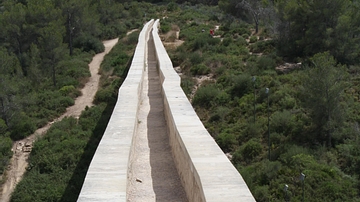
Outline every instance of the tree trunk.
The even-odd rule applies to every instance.
[[[69,43],[70,55],[71,57],[73,53],[73,49],[72,38],[73,30],[71,26],[71,14],[68,10],[68,22],[69,38]]]
[[[2,110],[1,111],[1,116],[3,120],[4,120],[7,127],[9,127],[9,122],[8,118],[6,114],[6,110],[4,105],[4,101],[3,98],[0,98],[0,102],[1,106],[0,104]]]
[[[256,20],[255,23],[255,34],[259,33],[258,32],[258,28],[259,24]]]
[[[54,88],[56,85],[56,79],[55,70],[55,66],[53,63],[52,68],[52,76]]]

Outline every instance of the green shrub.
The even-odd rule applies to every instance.
[[[271,53],[274,49],[275,43],[273,40],[269,40],[265,41],[257,41],[257,42],[250,45],[250,51],[254,53],[262,53],[267,54]]]
[[[102,27],[101,32],[101,38],[104,39],[112,39],[118,37],[124,36],[126,33],[126,27],[121,23],[115,23],[107,25],[106,25]]]
[[[275,60],[271,58],[266,56],[261,56],[263,57],[259,57],[257,61],[258,67],[263,70],[274,69],[276,65]]]
[[[279,106],[280,104],[281,108],[286,109],[292,109],[296,107],[296,99],[293,97],[287,94],[279,101]]]
[[[225,133],[221,133],[216,137],[216,141],[219,146],[225,153],[228,152],[232,151],[233,147],[236,143],[236,138],[234,134]]]
[[[139,35],[141,33],[138,31],[134,31],[136,32],[133,32],[127,36],[126,40],[126,44],[129,45],[133,45],[137,44]]]
[[[4,132],[6,132],[8,128],[4,120],[0,118],[0,136],[4,134],[6,133]]]
[[[311,152],[308,149],[301,146],[295,145],[285,145],[284,148],[284,153],[280,155],[279,161],[280,160],[283,164],[287,165],[291,165],[292,159],[295,156],[299,154],[308,154]]]
[[[225,37],[222,42],[223,45],[226,46],[231,45],[229,44],[233,43],[233,39],[230,37]]]
[[[179,9],[178,5],[174,2],[169,2],[171,3],[168,3],[167,7],[167,11],[171,12],[175,11]]]
[[[201,34],[196,37],[193,43],[193,50],[198,50],[207,46],[214,46],[220,43],[220,39],[218,38],[214,38],[204,34]]]
[[[246,74],[242,74],[240,75],[235,76],[232,78],[233,84],[233,85],[231,89],[231,94],[233,97],[238,96],[236,97],[240,97],[247,93],[251,88],[251,76]]]
[[[171,25],[169,24],[161,24],[160,29],[162,33],[166,33],[170,31],[171,29]]]
[[[104,52],[105,48],[103,44],[100,40],[93,36],[87,34],[83,34],[76,38],[75,38],[73,46],[75,47],[73,48],[79,48],[83,50],[84,51],[88,52],[92,50],[96,53]]]
[[[96,94],[94,99],[94,103],[108,102],[112,102],[116,101],[116,98],[114,96],[114,92],[111,86],[109,86],[103,89],[99,89]]]
[[[116,67],[114,66],[123,65],[127,64],[128,61],[130,57],[124,52],[120,52],[115,58],[113,58],[111,62],[111,66]]]
[[[72,85],[68,86],[64,86],[58,91],[62,94],[60,95],[66,96],[70,94],[71,93],[75,92],[76,90],[74,86]]]
[[[235,41],[236,44],[240,46],[244,46],[248,45],[247,41],[242,37],[240,37],[242,36],[238,37]]]
[[[245,34],[249,35],[251,34],[251,30],[250,29],[241,27],[242,28],[238,28],[231,30],[231,33],[235,34],[236,33],[240,35],[245,35]]]
[[[231,110],[229,108],[222,106],[218,106],[220,107],[217,107],[215,111],[211,116],[209,120],[211,122],[216,122],[225,120],[226,117],[229,113],[230,115]]]
[[[278,133],[283,134],[286,136],[290,133],[292,128],[293,128],[293,124],[292,119],[293,121],[293,116],[290,111],[286,110],[282,110],[284,111],[278,111],[274,112],[271,116],[271,126],[272,131],[274,131]]]
[[[248,123],[245,128],[244,133],[243,131],[244,135],[243,136],[248,139],[253,138],[260,138],[262,133],[264,132],[264,129],[263,129],[261,124],[259,123],[258,123],[259,121],[257,121],[257,123],[253,124],[255,123]],[[241,140],[243,141],[247,140],[245,139],[246,140]]]
[[[215,75],[218,76],[222,75],[224,72],[225,74],[226,68],[227,67],[221,66],[215,69]]]
[[[87,108],[86,110],[82,111],[80,118],[78,122],[79,124],[82,128],[82,130],[87,131],[91,131],[95,130],[98,124],[103,124],[106,128],[107,123],[99,123],[99,121],[102,115],[104,109],[106,105],[105,103],[102,103],[96,107]]]
[[[270,135],[270,144],[273,145],[278,145],[284,142],[285,141],[285,137],[282,133],[272,132]]]
[[[70,106],[74,105],[74,101],[71,97],[65,96],[61,97],[60,98],[58,101],[59,105],[58,104],[58,108],[60,108],[59,112],[64,112],[68,106]]]
[[[59,78],[59,80],[57,85],[60,86],[79,86],[80,83],[79,80],[73,77],[67,76]]]
[[[10,135],[11,139],[15,141],[18,140],[22,139],[28,136],[34,132],[36,128],[34,121],[27,115],[24,113],[18,113],[20,114],[16,114],[11,121],[11,125],[10,130],[11,128],[11,133]]]
[[[199,63],[203,62],[204,59],[203,58],[198,52],[194,52],[194,53],[190,55],[190,62],[194,65],[201,64]]]
[[[231,99],[231,97],[227,92],[223,91],[222,91],[219,93],[218,94],[215,99],[215,103],[218,105],[225,105],[229,103]],[[219,109],[221,109],[220,107]]]
[[[221,91],[214,86],[213,85],[209,85],[207,86],[203,86],[198,89],[193,99],[193,103],[195,106],[199,106],[207,108],[211,107],[214,100],[218,95]]]
[[[1,136],[0,137],[0,157],[3,156],[3,157],[10,156],[12,152],[11,151],[12,146],[13,142],[12,141],[9,137]],[[0,167],[0,173],[2,169]]]
[[[90,75],[88,64],[88,62],[81,59],[77,57],[70,60],[64,60],[58,63],[59,74],[62,76],[68,76],[76,79],[84,77],[89,77]],[[60,78],[58,82],[62,82]]]
[[[254,189],[253,194],[254,192],[254,196],[256,200],[257,201],[267,201],[269,196],[269,188],[266,184],[265,186],[258,186]]]
[[[241,55],[249,55],[249,51],[248,48],[247,48],[244,46],[240,46],[238,49],[238,54]]]
[[[256,157],[261,154],[262,150],[262,145],[254,139],[252,139],[250,140],[242,146],[242,154],[245,160],[252,160]]]
[[[203,64],[198,64],[200,65],[196,65],[190,68],[190,73],[191,71],[192,75],[205,75],[209,73],[210,73],[210,68]]]
[[[198,37],[194,40],[193,45],[193,49],[196,50],[203,48],[207,43],[207,42],[204,36],[200,36],[202,37]]]
[[[2,175],[8,165],[8,163],[12,155],[12,151],[11,150],[13,143],[13,141],[9,138],[11,137],[0,136],[0,176]],[[0,180],[0,184],[2,182],[1,178]]]
[[[181,86],[186,95],[190,96],[188,95],[190,95],[194,85],[194,80],[192,78],[188,77],[182,77],[181,80]]]
[[[257,40],[257,36],[251,36],[250,39],[250,43],[255,43]]]
[[[248,39],[249,38],[249,34],[245,34],[241,35],[244,39]]]

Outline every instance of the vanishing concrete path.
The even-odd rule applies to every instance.
[[[164,202],[183,202],[187,201],[186,195],[179,178],[173,159],[170,146],[164,114],[164,108],[158,71],[156,67],[157,64],[152,36],[149,36],[148,47],[148,55],[147,60],[148,66],[146,67],[143,82],[140,107],[138,115],[138,126],[133,146],[135,147],[134,152],[131,157],[132,161],[132,165],[129,172],[129,180],[130,186],[128,190],[128,201],[137,201],[145,202],[149,201]]]

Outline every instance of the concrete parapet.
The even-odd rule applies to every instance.
[[[80,194],[77,201],[81,202],[102,201],[110,202],[108,201],[125,202],[127,198],[127,190],[129,159],[133,136],[137,127],[137,115],[139,107],[141,89],[144,69],[146,65],[147,36],[146,34],[152,27],[153,19],[145,24],[139,35],[139,40],[136,48],[131,66],[126,79],[119,90],[118,100],[112,114],[105,132],[100,142],[90,165]]]
[[[200,202],[205,201],[209,202],[232,201],[255,201],[255,200],[242,177],[225,155],[205,128],[195,112],[180,86],[180,78],[173,68],[172,63],[158,35],[159,20],[155,20],[152,31],[158,64],[160,78],[162,83],[162,91],[164,102],[164,108],[165,117],[167,122],[170,142],[174,156],[174,160],[189,201]]]

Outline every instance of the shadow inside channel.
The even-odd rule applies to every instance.
[[[188,201],[184,190],[181,183],[173,160],[173,156],[171,152],[171,148],[169,144],[169,139],[166,126],[166,122],[164,116],[164,109],[159,76],[156,66],[157,65],[152,37],[151,35],[148,44],[148,92],[150,107],[150,111],[147,119],[148,143],[150,150],[150,157],[151,175],[153,184],[153,188],[155,193],[157,202],[166,202],[170,201],[175,202],[175,201],[182,202]]]

